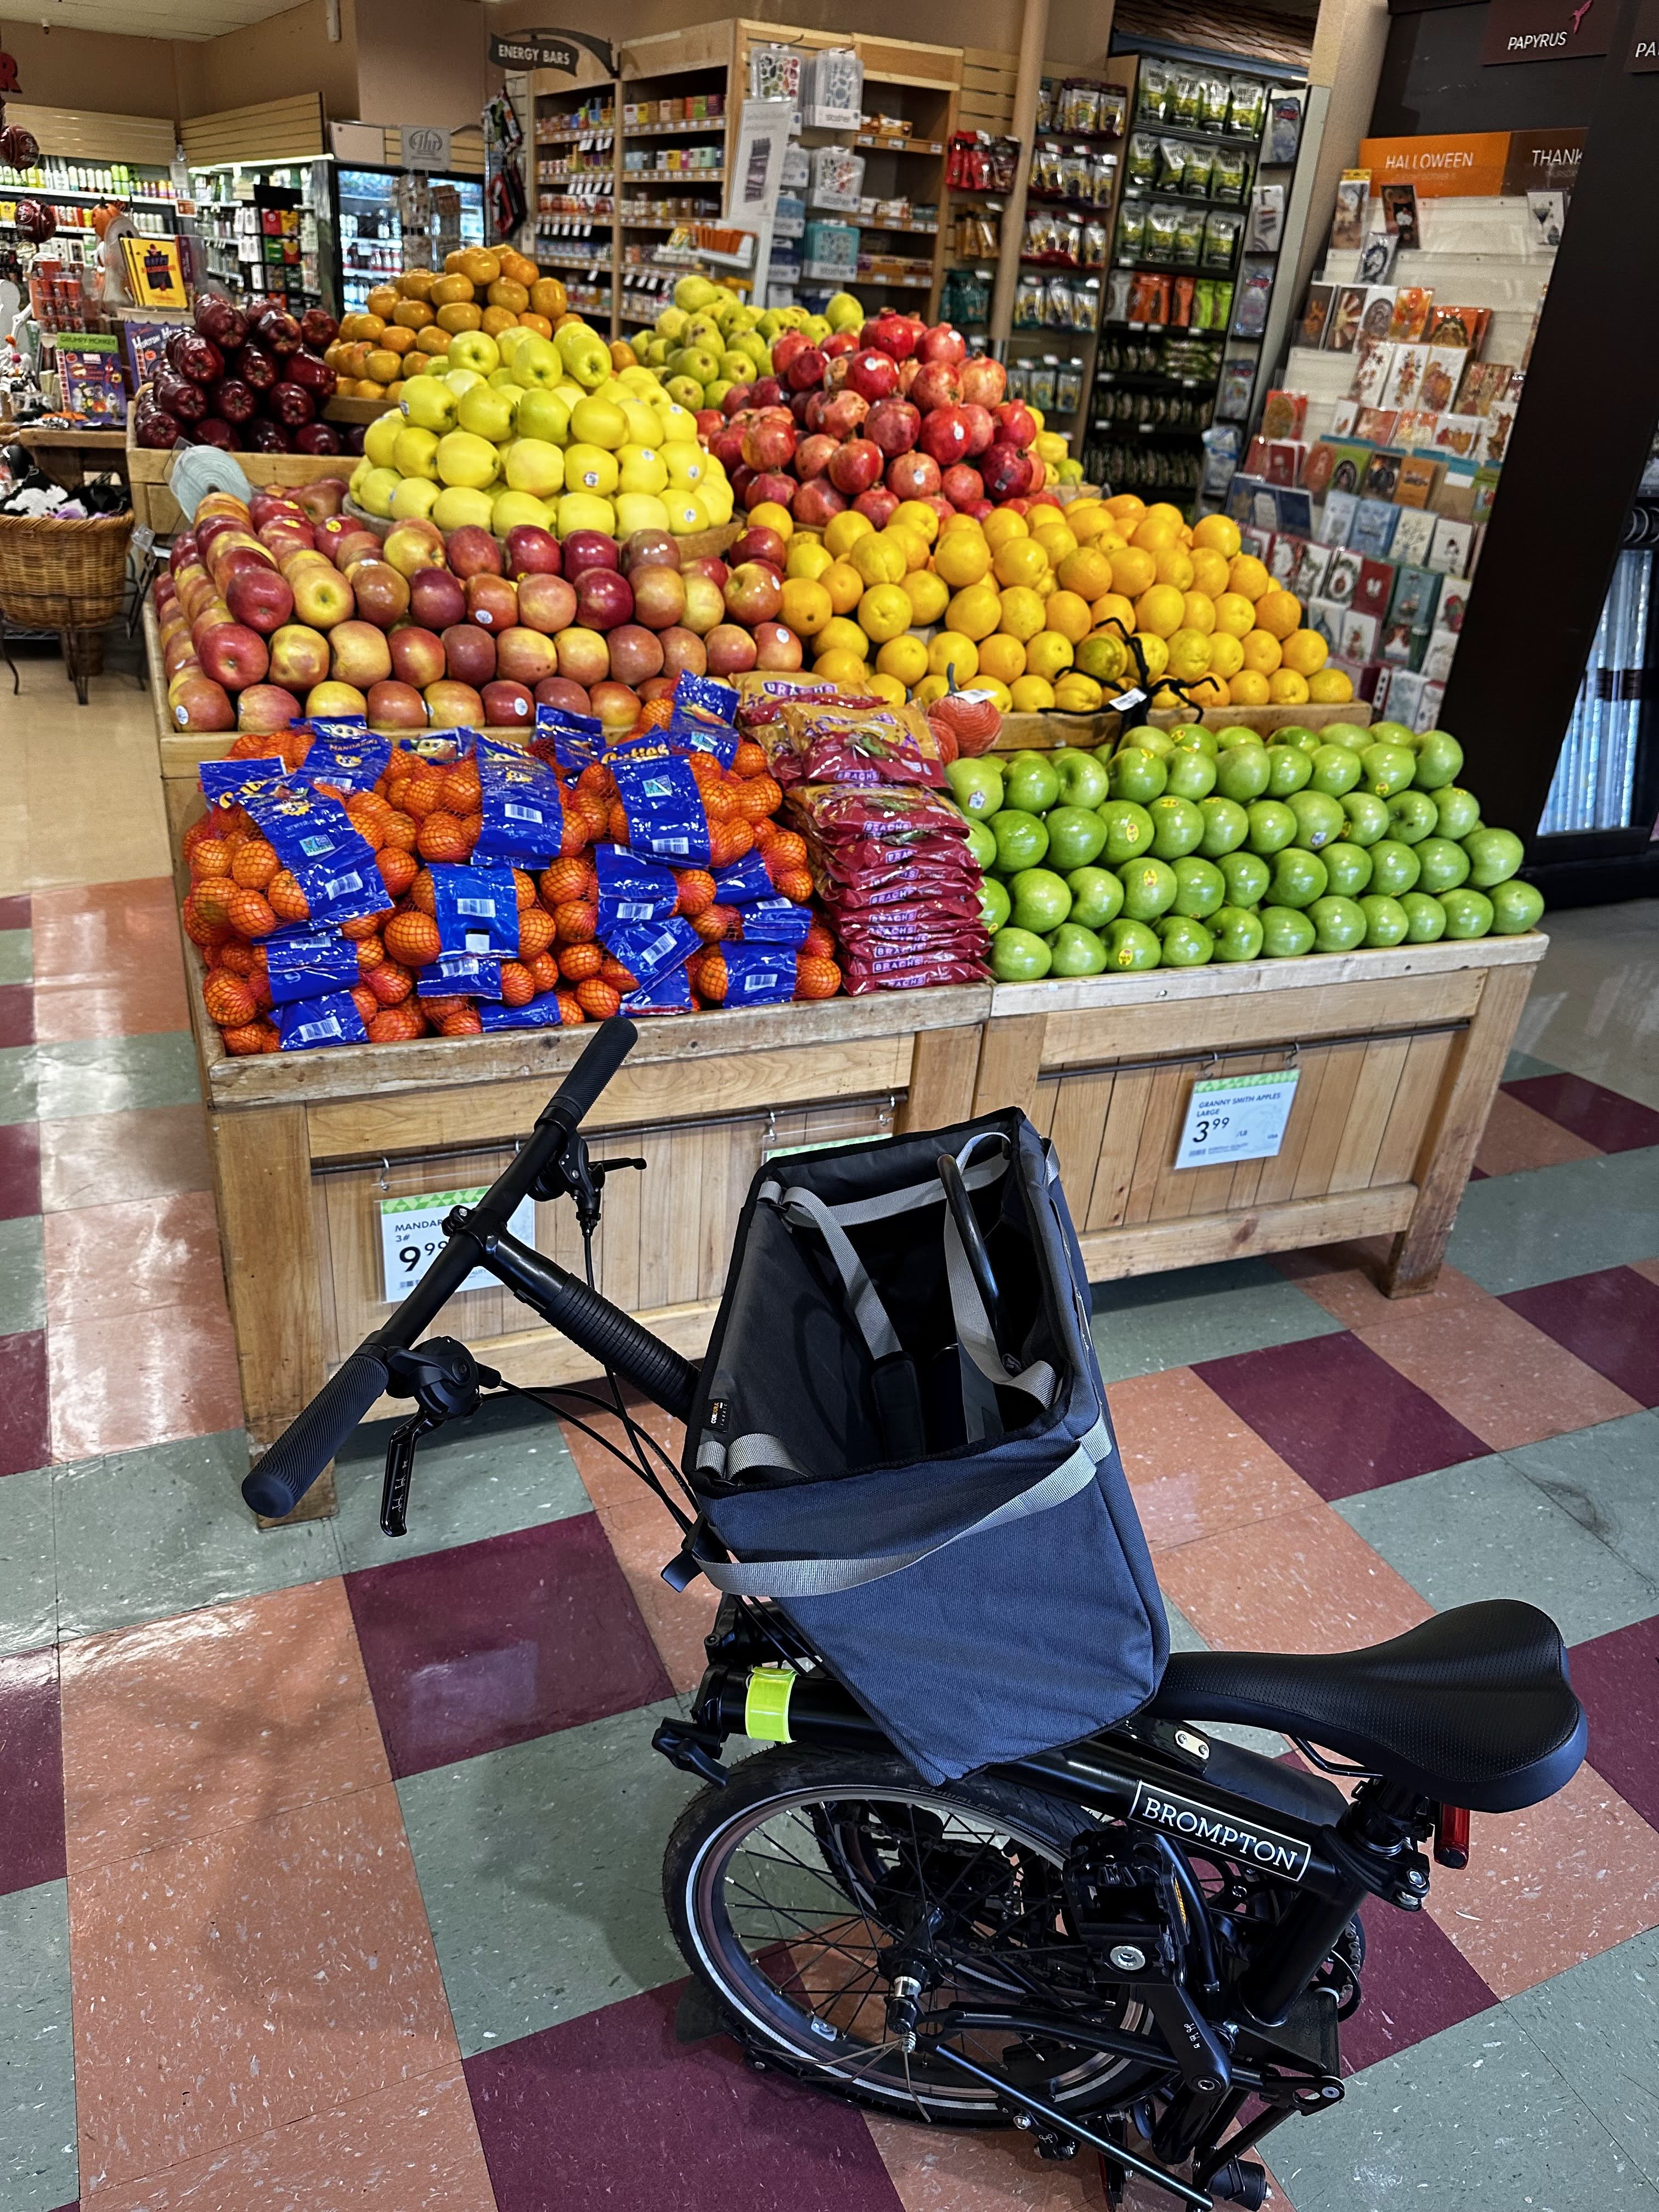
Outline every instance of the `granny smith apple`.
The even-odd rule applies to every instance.
[[[1544,910],[1543,896],[1534,885],[1511,877],[1493,886],[1488,895],[1493,908],[1492,934],[1519,934],[1535,927]]]
[[[1324,742],[1342,745],[1358,753],[1388,732],[1396,732],[1390,741],[1410,744],[1412,735],[1400,725],[1379,723],[1370,727],[1342,721],[1334,721],[1326,725],[1321,734]]]
[[[1445,933],[1446,917],[1444,909],[1437,897],[1414,890],[1404,894],[1398,902],[1407,916],[1407,941],[1416,944],[1437,941]]]
[[[1389,832],[1390,820],[1387,803],[1369,792],[1356,790],[1344,795],[1340,800],[1348,824],[1346,835],[1349,842],[1362,847],[1371,847]]]
[[[1267,792],[1272,798],[1285,799],[1304,787],[1310,781],[1312,772],[1312,757],[1296,746],[1276,741],[1266,749],[1269,772]]]
[[[1401,902],[1386,896],[1374,895],[1359,899],[1358,904],[1365,918],[1364,944],[1369,948],[1383,948],[1395,946],[1405,939],[1409,932],[1410,918]]]
[[[1046,856],[1048,840],[1044,824],[1035,814],[1005,805],[992,818],[992,827],[998,848],[997,866],[1003,874],[1011,876],[1019,871],[1037,866]]]
[[[1205,750],[1178,748],[1169,758],[1165,793],[1188,801],[1201,801],[1214,790],[1218,778],[1217,761]]]
[[[1207,963],[1215,953],[1214,939],[1200,920],[1173,914],[1161,921],[1158,926],[1163,964],[1173,967],[1193,967]]]
[[[1034,815],[1044,814],[1056,803],[1060,794],[1060,778],[1046,755],[1030,750],[1015,754],[1005,765],[1005,805]]]
[[[1432,729],[1413,737],[1411,742],[1418,758],[1414,781],[1418,787],[1432,792],[1455,781],[1462,767],[1464,755],[1460,743],[1449,733],[1441,729]]]
[[[1371,889],[1382,898],[1399,898],[1417,888],[1417,880],[1423,872],[1423,865],[1409,845],[1402,845],[1397,837],[1382,837],[1371,848]]]
[[[1482,828],[1468,833],[1462,843],[1471,861],[1469,882],[1480,890],[1487,890],[1514,876],[1524,860],[1524,849],[1521,839],[1510,830],[1496,828]]]
[[[1172,745],[1176,752],[1183,751],[1204,754],[1213,759],[1218,756],[1220,746],[1217,734],[1200,723],[1177,726],[1169,732]]]
[[[995,815],[1004,804],[1004,781],[1001,767],[994,759],[960,757],[946,765],[945,775],[954,799],[964,814],[982,818]]]
[[[1071,893],[1063,878],[1048,868],[1033,866],[1023,869],[1010,878],[1008,885],[1012,902],[1010,920],[1015,928],[1044,936],[1066,921],[1072,904]]]
[[[1327,893],[1328,879],[1323,862],[1316,855],[1293,845],[1281,849],[1273,858],[1267,897],[1269,904],[1304,909]]]
[[[1094,861],[1106,842],[1107,827],[1101,815],[1093,807],[1083,805],[1062,805],[1053,809],[1045,818],[1049,841],[1048,857],[1054,866],[1066,872]]]
[[[1052,973],[1064,976],[1091,975],[1102,972],[1106,965],[1106,948],[1100,938],[1092,928],[1069,921],[1056,928],[1050,940],[1052,951]]]
[[[1442,836],[1461,839],[1475,829],[1480,818],[1480,803],[1473,793],[1454,783],[1433,790],[1431,793],[1437,808],[1437,832]]]
[[[1346,747],[1322,743],[1311,756],[1311,788],[1338,799],[1354,787],[1360,781],[1364,771],[1359,756]]]
[[[1107,829],[1105,859],[1112,866],[1130,861],[1149,850],[1152,843],[1153,826],[1152,817],[1143,805],[1126,800],[1110,799],[1099,810]]]
[[[1324,741],[1323,735],[1302,726],[1283,725],[1273,733],[1273,743],[1289,745],[1303,751],[1310,757]]]
[[[1413,848],[1419,864],[1419,886],[1425,892],[1437,894],[1455,889],[1470,878],[1470,858],[1462,845],[1448,838],[1432,836],[1419,842]]]
[[[1235,746],[1220,753],[1217,766],[1217,790],[1224,799],[1245,804],[1263,795],[1267,790],[1271,769],[1267,749],[1258,743]]]
[[[997,849],[994,837],[988,825],[982,820],[969,817],[967,820],[967,840],[969,851],[976,865],[983,871],[994,866],[996,858]]]
[[[1059,799],[1067,807],[1096,808],[1109,794],[1109,777],[1108,770],[1093,753],[1066,746],[1058,750],[1050,756],[1051,763],[1059,781]]]
[[[1468,885],[1437,896],[1446,915],[1446,935],[1451,939],[1476,939],[1490,933],[1495,915],[1492,902],[1480,890]]]
[[[994,935],[1009,921],[1012,903],[1006,886],[998,878],[988,876],[981,878],[981,917],[986,930]]]
[[[1244,807],[1230,797],[1212,796],[1199,802],[1205,827],[1199,850],[1206,858],[1217,859],[1243,845],[1250,825]]]
[[[1138,746],[1121,750],[1114,757],[1110,775],[1111,798],[1132,801],[1144,805],[1157,799],[1165,788],[1168,773],[1162,758]]]
[[[1199,806],[1193,801],[1167,794],[1154,800],[1148,810],[1153,823],[1152,852],[1160,859],[1171,860],[1196,851],[1206,827]]]
[[[1338,800],[1328,794],[1310,789],[1294,793],[1286,803],[1297,821],[1297,843],[1310,851],[1319,851],[1341,836],[1347,827],[1346,816]]]
[[[1162,945],[1157,934],[1143,922],[1136,920],[1119,920],[1110,924],[1106,935],[1107,967],[1121,971],[1143,971],[1158,968],[1162,959]]]
[[[1226,905],[1209,918],[1208,926],[1213,939],[1215,957],[1224,962],[1251,961],[1261,953],[1264,933],[1260,918],[1253,910],[1235,905]]]
[[[1370,856],[1365,849],[1345,840],[1338,840],[1322,848],[1320,854],[1327,868],[1329,890],[1333,895],[1357,898],[1367,890],[1373,874]]]
[[[1254,908],[1267,890],[1272,872],[1267,861],[1253,852],[1239,851],[1224,854],[1218,863],[1226,884],[1229,905],[1238,908]]]
[[[1395,793],[1387,800],[1390,819],[1389,836],[1405,843],[1416,845],[1432,834],[1437,826],[1438,816],[1435,802],[1425,792],[1410,788]]]
[[[1173,868],[1162,859],[1149,857],[1123,866],[1120,871],[1124,887],[1123,914],[1132,921],[1151,921],[1171,908],[1179,886]]]
[[[1218,910],[1226,902],[1226,881],[1219,868],[1208,860],[1188,856],[1178,859],[1174,864],[1178,887],[1173,911],[1176,915],[1203,919]]]
[[[1216,733],[1218,752],[1223,753],[1243,745],[1265,745],[1265,739],[1261,732],[1246,725],[1225,726]]]
[[[1315,928],[1315,949],[1321,952],[1342,952],[1361,945],[1365,936],[1368,919],[1357,902],[1345,896],[1328,894],[1315,900],[1306,912]]]
[[[1013,982],[1040,980],[1049,972],[1053,961],[1050,949],[1037,934],[1012,927],[1004,927],[992,938],[990,964],[994,976],[999,981]]]
[[[1360,757],[1369,790],[1384,799],[1410,785],[1416,773],[1417,759],[1407,745],[1376,741],[1366,745]]]
[[[1265,798],[1250,805],[1246,810],[1249,824],[1247,841],[1250,852],[1267,856],[1291,844],[1297,832],[1297,819],[1290,808],[1280,800]]]
[[[1136,725],[1120,733],[1117,750],[1139,749],[1152,751],[1162,757],[1174,750],[1174,740],[1169,732],[1152,725]]]
[[[1114,920],[1121,910],[1124,895],[1123,884],[1119,876],[1109,869],[1083,866],[1069,873],[1066,881],[1073,898],[1070,920],[1078,925],[1098,931]]]
[[[1304,956],[1311,951],[1315,941],[1315,927],[1304,913],[1295,908],[1272,904],[1261,909],[1263,955],[1271,957],[1292,957]]]

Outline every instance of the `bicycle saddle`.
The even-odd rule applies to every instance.
[[[1305,1656],[1212,1651],[1172,1654],[1148,1712],[1170,1720],[1246,1722],[1306,1739],[1440,1802],[1486,1812],[1511,1811],[1543,1800],[1564,1786],[1583,1759],[1586,1718],[1571,1689],[1559,1630],[1547,1615],[1526,1603],[1500,1599],[1446,1610],[1389,1642],[1343,1654]]]

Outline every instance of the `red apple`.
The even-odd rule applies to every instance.
[[[321,523],[339,514],[343,507],[348,487],[343,478],[330,477],[298,489],[295,495],[297,501],[313,523]]]
[[[614,568],[592,567],[578,574],[574,580],[577,602],[574,621],[578,626],[606,632],[634,618],[635,594],[629,581]]]
[[[781,573],[786,563],[787,550],[785,539],[778,532],[767,526],[751,525],[731,548],[733,565],[750,561],[763,561]]]
[[[802,485],[797,495],[793,512],[795,519],[804,528],[823,528],[834,514],[845,509],[848,502],[827,476],[820,476]]]
[[[605,636],[593,629],[571,625],[560,634],[556,641],[559,674],[589,689],[606,678],[609,672],[609,649]]]
[[[447,566],[447,555],[442,534],[436,526],[423,519],[410,519],[397,522],[384,539],[384,558],[410,575],[420,568]]]
[[[925,331],[916,347],[916,352],[924,363],[940,362],[953,365],[962,362],[966,357],[968,349],[966,338],[948,323],[942,323]]]
[[[484,725],[484,707],[479,690],[466,682],[447,678],[427,687],[424,696],[429,722],[433,727],[477,727]]]
[[[503,577],[488,570],[477,570],[465,581],[467,621],[497,633],[517,622],[517,588]]]
[[[721,677],[746,672],[757,666],[757,649],[754,638],[746,629],[724,623],[713,629],[703,640],[708,674]]]
[[[872,403],[890,395],[898,389],[898,372],[895,358],[885,352],[868,348],[848,357],[847,384],[854,393]]]
[[[697,633],[689,628],[677,625],[658,634],[663,650],[663,675],[672,680],[683,672],[702,675],[707,672],[707,653],[703,640]]]
[[[514,625],[499,634],[496,639],[496,677],[532,690],[535,684],[557,672],[557,654],[552,639],[537,629]]]
[[[481,696],[485,720],[488,726],[527,728],[533,726],[535,717],[535,702],[532,691],[522,683],[499,678],[484,685]]]
[[[623,571],[631,576],[634,570],[645,567],[664,567],[678,570],[682,565],[678,541],[666,531],[646,529],[633,532],[623,548]]]
[[[1002,363],[987,356],[976,355],[963,362],[959,375],[963,399],[989,410],[998,405],[1005,398],[1006,387],[1006,370]]]
[[[493,633],[475,624],[465,622],[447,627],[441,636],[446,657],[446,676],[458,683],[477,688],[495,677],[496,663],[496,642]]]
[[[627,623],[611,630],[607,637],[610,675],[614,680],[633,687],[663,672],[665,653],[655,632],[635,623]]]
[[[175,727],[195,732],[231,731],[235,726],[235,713],[224,686],[204,673],[193,671],[176,676],[168,686],[168,702]]]
[[[519,526],[509,531],[505,540],[505,574],[515,581],[530,574],[547,574],[557,576],[562,573],[562,557],[559,542],[550,532],[535,526]]]
[[[348,526],[325,545],[319,538],[317,550],[326,551],[342,574],[361,559],[383,557],[385,542],[359,524],[348,521]],[[422,562],[415,559],[405,547],[404,572],[412,574],[425,567],[443,566],[442,561]]]
[[[780,622],[763,622],[757,626],[753,634],[757,652],[756,666],[761,670],[789,671],[800,669],[804,659],[801,641],[795,633]]]
[[[562,573],[573,579],[588,568],[601,568],[615,570],[620,568],[620,550],[617,540],[607,533],[589,530],[577,530],[562,541]]]
[[[367,695],[368,715],[372,726],[383,729],[424,729],[428,720],[427,705],[420,690],[404,679],[383,679],[371,686]]]
[[[647,705],[659,698],[672,699],[677,679],[665,673],[647,680],[638,687],[641,705]]]
[[[416,624],[437,633],[465,620],[466,612],[466,590],[459,579],[444,568],[421,568],[410,578],[409,614]]]
[[[441,638],[428,629],[408,623],[392,629],[388,639],[395,680],[422,692],[430,684],[442,679],[447,672],[446,650]]]
[[[747,561],[732,568],[725,587],[724,601],[729,617],[751,629],[759,623],[775,620],[781,608],[782,582],[779,571],[762,562]]]
[[[226,588],[227,601],[234,621],[268,636],[290,620],[294,606],[293,591],[285,579],[274,568],[240,568],[229,578]]]
[[[687,607],[686,580],[677,568],[665,565],[645,565],[634,569],[629,579],[634,591],[634,613],[635,622],[653,632],[659,632],[682,622]]]
[[[272,682],[302,694],[327,677],[330,656],[326,635],[305,624],[289,623],[280,628],[269,640],[269,677]]]
[[[357,616],[387,631],[408,612],[412,600],[410,579],[384,561],[364,561],[355,564],[349,574]],[[434,570],[420,573],[437,574],[446,573]]]
[[[860,493],[853,502],[854,511],[865,515],[877,530],[884,529],[900,504],[898,498],[883,484],[877,484]]]
[[[518,610],[520,625],[554,637],[575,620],[577,597],[574,586],[564,576],[542,571],[531,571],[519,580]]]
[[[236,699],[238,731],[271,733],[287,732],[290,723],[301,716],[300,702],[289,690],[264,682],[246,687]]]
[[[588,692],[585,687],[566,678],[556,677],[544,679],[536,686],[534,695],[537,704],[562,708],[567,711],[586,715],[591,714],[591,702]]]
[[[984,495],[983,479],[976,470],[963,463],[958,463],[947,469],[943,475],[940,488],[954,508],[964,510],[973,502],[981,500]]]
[[[702,638],[725,620],[723,586],[706,574],[697,574],[684,576],[685,599],[682,615],[683,626]]]
[[[1030,447],[1036,436],[1036,424],[1030,409],[1020,400],[1000,404],[994,410],[998,438],[1020,449]]]
[[[863,434],[876,444],[888,459],[909,451],[916,443],[921,419],[918,408],[908,400],[895,396],[878,401],[872,408],[863,427]]]
[[[476,574],[487,574],[499,575],[503,572],[502,553],[493,534],[478,526],[464,526],[450,532],[446,541],[449,568],[464,580]]]
[[[717,556],[705,555],[682,561],[682,574],[688,578],[694,575],[704,576],[722,590],[729,570],[727,563]]]
[[[169,679],[185,665],[199,669],[201,665],[189,631],[185,629],[178,630],[166,641],[163,649],[163,671]],[[326,646],[323,645],[323,666],[326,667]],[[310,633],[319,636],[319,643],[323,643],[319,634]]]
[[[264,680],[269,666],[269,652],[264,637],[245,624],[228,620],[209,626],[196,641],[198,653],[206,675],[229,690],[236,691]]]
[[[954,404],[945,404],[934,408],[923,417],[920,441],[922,448],[943,470],[965,459],[969,450],[969,426],[961,408]]]
[[[386,634],[370,622],[355,619],[337,625],[329,634],[331,678],[366,692],[374,684],[392,676],[391,653]]]
[[[889,463],[885,478],[886,488],[901,501],[927,499],[941,489],[941,472],[938,463],[925,452],[904,453]]]
[[[830,461],[828,474],[834,488],[853,498],[880,480],[884,464],[884,455],[872,440],[862,437],[851,439],[839,447]]]
[[[638,718],[640,702],[637,693],[629,686],[617,680],[602,680],[591,689],[592,710],[606,726],[615,729],[630,729]]]
[[[823,475],[836,447],[836,439],[822,433],[816,433],[806,437],[799,443],[794,459],[796,476],[803,485]]]

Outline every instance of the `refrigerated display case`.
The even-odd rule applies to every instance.
[[[443,258],[440,246],[448,228],[434,215],[430,223],[410,232],[405,251],[405,215],[415,187],[430,186],[429,201],[453,191],[459,203],[457,246],[484,242],[483,185],[479,178],[341,167],[335,170],[335,219],[338,248],[338,285],[342,313],[361,312],[371,290],[400,275],[405,268]]]

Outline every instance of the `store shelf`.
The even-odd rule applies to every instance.
[[[860,270],[855,272],[854,282],[867,286],[931,290],[933,283],[932,271],[926,276],[890,275],[870,270]],[[823,279],[808,279],[809,282],[823,283]]]
[[[726,174],[724,170],[700,170],[693,172],[655,169],[623,172],[623,181],[630,185],[645,179],[653,182],[667,180],[679,185],[699,188],[706,185],[724,184]]]
[[[1169,122],[1149,120],[1144,123],[1132,120],[1125,135],[1143,129],[1161,135],[1173,136],[1197,143],[1259,151],[1261,143],[1261,136],[1210,131],[1202,128]],[[1072,135],[1064,133],[1045,134],[1038,133],[1039,137],[1046,135],[1062,137]]]
[[[938,236],[938,224],[896,223],[872,222],[860,220],[857,226],[861,231],[888,234],[897,234],[927,236]]]
[[[535,143],[538,149],[564,144],[580,143],[589,140],[610,142],[614,138],[613,125],[607,123],[577,130],[544,134],[538,132]]]
[[[895,154],[927,155],[935,157],[942,157],[947,149],[944,142],[927,140],[888,138],[861,133],[856,137],[855,143],[860,147]]]
[[[1031,255],[1022,253],[1018,258],[1020,266],[1046,269],[1054,273],[1069,273],[1096,277],[1103,276],[1108,269],[1106,264],[1084,264],[1057,256]]]
[[[674,136],[721,137],[726,136],[726,118],[719,117],[699,120],[649,125],[624,125],[623,133],[624,140],[643,137],[657,137]]]

